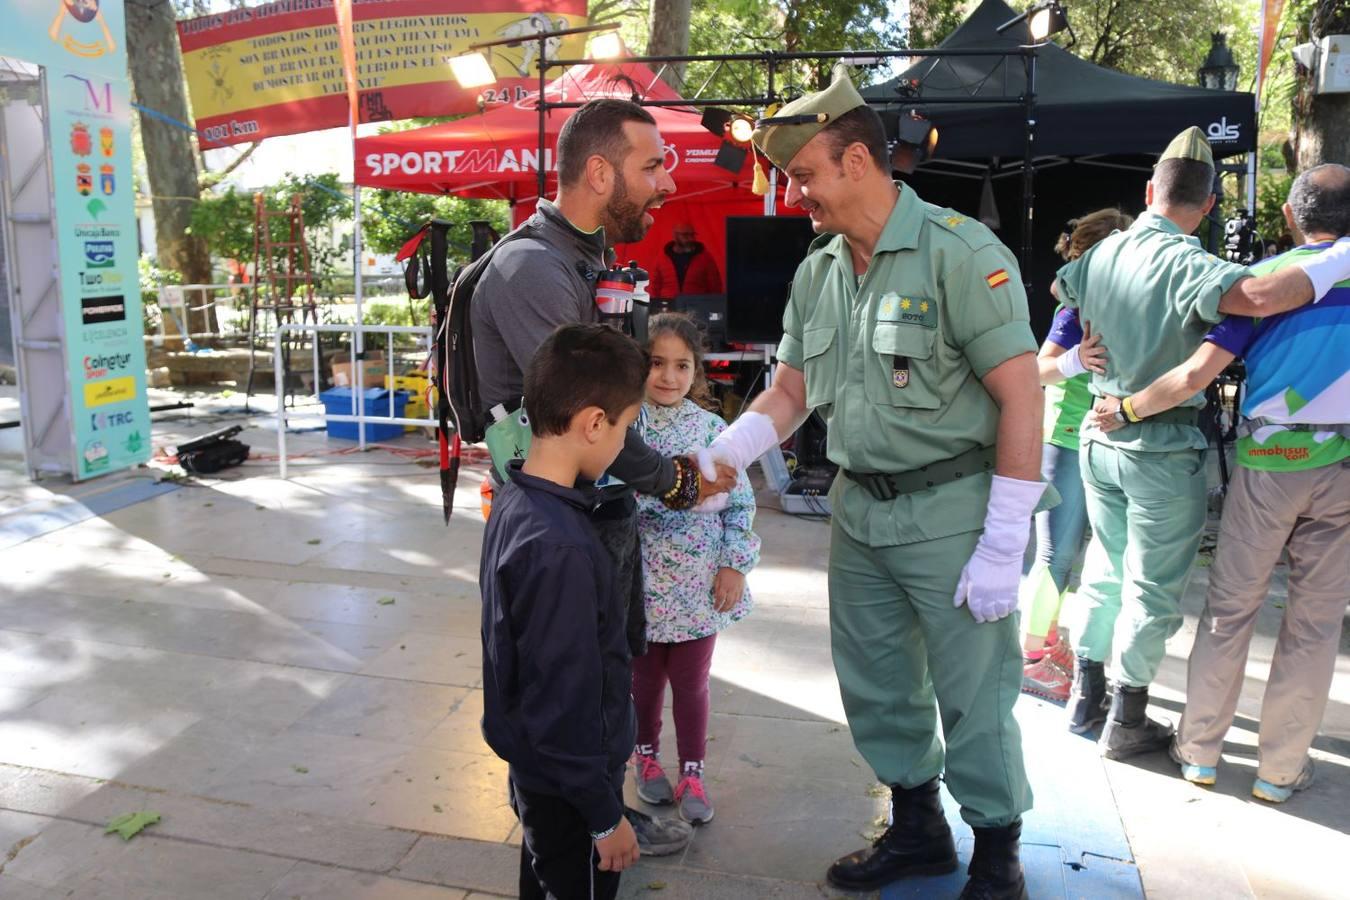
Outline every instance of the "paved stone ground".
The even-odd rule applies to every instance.
[[[346,444],[313,433],[291,436],[292,477],[283,483],[267,459],[0,550],[0,898],[296,898],[414,900],[514,895],[519,836],[503,792],[504,767],[480,741],[477,561],[481,529],[474,471],[464,474],[451,527],[441,525],[436,473],[408,454],[330,454]],[[818,884],[827,861],[860,845],[884,811],[845,727],[829,658],[824,568],[829,526],[764,510],[759,520],[766,560],[750,581],[759,602],[754,615],[722,636],[714,664],[709,789],[719,813],[680,857],[645,861],[624,880],[627,898],[811,898],[837,895]],[[1350,814],[1350,651],[1343,654],[1317,755],[1318,786],[1277,809],[1249,799],[1259,694],[1284,595],[1281,579],[1263,616],[1236,731],[1213,791],[1186,785],[1164,759],[1100,769],[1149,897],[1343,897]],[[1060,754],[1102,766],[1057,726],[1053,709],[1033,702],[1020,707],[1040,805],[1041,826],[1062,832],[1056,844],[1086,843],[1074,818],[1077,785]],[[82,485],[28,484],[17,459],[0,451],[0,527],[162,473],[150,468]],[[1201,568],[1186,600],[1187,626],[1171,645],[1155,711],[1175,717],[1205,578]],[[156,446],[224,424],[216,415],[239,399],[216,397],[195,413],[157,424]],[[102,832],[113,816],[148,808],[163,819],[129,842]],[[257,453],[270,453],[276,439],[263,419],[244,435]],[[415,435],[402,442],[414,453],[428,446]]]

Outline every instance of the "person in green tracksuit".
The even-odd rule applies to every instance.
[[[1117,759],[1169,746],[1173,727],[1147,718],[1148,688],[1158,669],[1168,640],[1181,625],[1180,607],[1206,516],[1205,439],[1195,421],[1204,396],[1197,394],[1176,408],[1145,417],[1134,411],[1130,396],[1187,359],[1224,314],[1268,316],[1300,306],[1325,294],[1339,277],[1350,247],[1305,260],[1273,274],[1253,278],[1247,269],[1212,256],[1191,235],[1214,203],[1212,152],[1200,129],[1192,127],[1177,135],[1162,155],[1146,188],[1147,208],[1130,229],[1112,235],[1058,271],[1053,291],[1065,306],[1078,309],[1110,349],[1106,374],[1092,376],[1093,395],[1123,397],[1119,414],[1126,427],[1106,433],[1086,420],[1081,435],[1080,463],[1093,535],[1085,559],[1078,598],[1086,610],[1085,624],[1073,637],[1077,659],[1068,707],[1070,730],[1084,733],[1106,719],[1098,744],[1103,755]],[[1105,712],[1105,662],[1114,655],[1117,688]]]
[[[807,211],[818,237],[793,280],[773,386],[700,456],[706,471],[715,460],[743,469],[796,429],[811,410],[820,409],[829,426],[827,454],[841,469],[830,494],[833,513],[829,577],[832,652],[854,744],[892,794],[893,824],[873,846],[836,860],[826,877],[838,889],[872,890],[904,876],[950,872],[958,866],[952,836],[938,800],[941,775],[975,833],[974,855],[963,897],[1020,898],[1027,896],[1019,855],[1021,814],[1032,805],[1013,708],[1022,678],[1016,609],[1021,564],[1034,510],[1047,492],[1039,474],[1042,404],[1025,294],[1013,256],[985,226],[953,211],[926,204],[909,187],[893,183],[884,129],[846,77],[838,77],[828,89],[796,100],[757,124],[755,143],[789,178],[785,201]]]

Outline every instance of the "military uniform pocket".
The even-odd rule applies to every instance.
[[[867,381],[868,401],[906,408],[937,409],[940,405],[940,398],[935,390],[934,351],[937,335],[936,329],[924,326],[881,322],[876,325],[872,340],[875,359],[871,360]]]
[[[834,327],[806,329],[803,336],[803,368],[807,408],[830,407],[835,402],[839,373],[839,359],[840,351],[836,338],[838,329]]]

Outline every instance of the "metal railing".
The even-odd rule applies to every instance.
[[[363,325],[350,324],[323,325],[308,323],[284,323],[277,328],[273,355],[274,375],[277,394],[276,422],[280,478],[287,479],[286,410],[282,386],[284,377],[282,351],[284,334],[288,332],[343,333],[352,335],[352,347],[364,347],[364,336],[370,334],[384,334],[386,339],[385,358],[389,363],[386,367],[386,381],[391,385],[394,336],[398,334],[417,335],[424,338],[426,347],[430,348],[432,329],[428,326]],[[367,415],[364,400],[357,401],[363,391],[365,361],[360,350],[353,353],[355,370],[351,386],[351,415],[331,414],[324,408],[324,422],[356,423],[359,449],[366,450],[366,426],[367,422],[384,425],[438,426],[438,420],[429,415],[422,419],[396,416],[395,389],[389,389],[388,416]],[[312,343],[314,362],[314,397],[321,405],[318,374],[321,370],[317,337]]]

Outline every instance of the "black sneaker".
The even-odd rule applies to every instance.
[[[624,814],[635,832],[641,854],[645,856],[665,856],[679,852],[685,848],[692,838],[693,830],[690,825],[677,819],[658,819],[633,809],[625,807]]]

